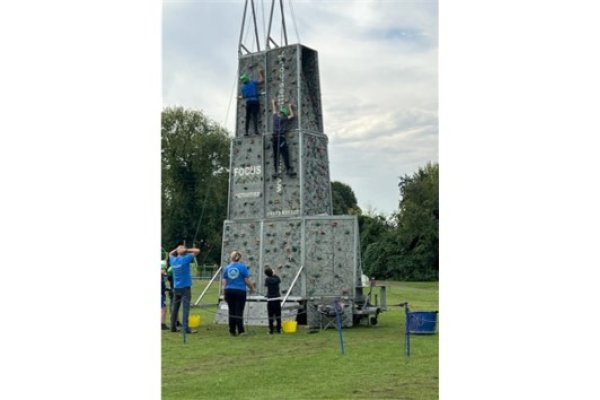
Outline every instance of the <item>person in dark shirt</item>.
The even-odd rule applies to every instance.
[[[296,172],[291,168],[289,158],[289,152],[285,134],[289,127],[289,121],[295,117],[290,103],[287,107],[282,105],[278,110],[275,104],[275,100],[272,98],[273,124],[273,135],[272,140],[273,146],[274,168],[273,178],[277,178],[280,176],[279,167],[279,155],[282,154],[287,173],[290,177],[296,175]]]
[[[169,329],[166,324],[166,296],[165,294],[167,290],[166,283],[166,276],[167,274],[166,269],[166,265],[161,267],[161,330],[167,330]]]
[[[258,126],[259,100],[259,85],[264,82],[264,76],[262,71],[259,71],[259,80],[250,80],[249,76],[245,73],[240,76],[240,80],[242,83],[240,87],[241,95],[240,97],[244,99],[246,103],[245,136],[248,136],[250,119],[253,119],[254,123],[255,134],[259,135]]]
[[[169,310],[171,310],[173,306],[173,298],[174,288],[173,277],[173,273],[172,269],[170,265],[169,257],[168,254],[165,263],[166,265],[167,281],[170,285],[166,288],[166,292],[169,297]],[[176,319],[176,326],[180,328],[181,324],[178,317]]]
[[[276,320],[276,331],[279,335],[281,332],[281,313],[280,286],[281,279],[278,276],[274,274],[271,268],[267,267],[264,271],[266,276],[265,285],[267,288],[267,307],[269,323],[269,334],[274,334],[274,324]]]

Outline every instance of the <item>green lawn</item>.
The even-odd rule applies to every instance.
[[[248,331],[257,335],[244,337],[230,337],[226,326],[213,324],[215,309],[194,309],[190,312],[202,315],[202,324],[197,334],[189,335],[185,345],[180,333],[162,332],[162,399],[405,399],[438,399],[438,336],[411,336],[411,357],[404,356],[404,308],[394,306],[379,316],[379,324],[371,327],[364,326],[344,330],[346,354],[340,354],[338,332],[332,329],[309,335],[301,325],[297,333],[271,336],[266,334],[266,327],[247,327]],[[427,282],[385,282],[388,286],[388,305],[408,301],[412,311],[438,310],[438,284]],[[195,281],[192,291],[194,301],[207,283]],[[202,303],[216,303],[216,287],[210,289]]]

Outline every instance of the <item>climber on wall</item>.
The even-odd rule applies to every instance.
[[[293,176],[297,174],[290,165],[289,158],[289,152],[285,134],[289,127],[289,122],[294,116],[292,105],[288,103],[288,106],[282,105],[278,110],[275,104],[275,100],[272,98],[273,122],[273,146],[274,168],[273,178],[277,178],[280,176],[279,167],[279,155],[281,152],[288,176]]]
[[[245,135],[248,136],[250,119],[253,118],[255,134],[259,135],[258,126],[259,100],[259,84],[264,83],[264,77],[263,72],[259,70],[259,80],[250,80],[249,76],[245,73],[240,76],[241,85],[240,88],[242,95],[239,97],[245,99],[246,103]]]

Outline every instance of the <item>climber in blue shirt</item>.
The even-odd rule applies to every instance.
[[[253,118],[255,134],[259,135],[258,126],[259,100],[259,84],[264,83],[264,76],[262,71],[259,71],[259,80],[250,80],[247,74],[243,73],[240,77],[241,84],[240,88],[242,95],[239,97],[245,99],[246,103],[245,136],[248,136],[250,119]]]

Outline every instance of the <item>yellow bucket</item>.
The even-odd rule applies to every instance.
[[[287,320],[282,322],[282,328],[284,333],[296,333],[297,329],[297,321],[293,320]]]
[[[192,328],[196,328],[200,327],[201,323],[201,319],[200,315],[189,315],[188,320],[188,327],[194,329]]]

